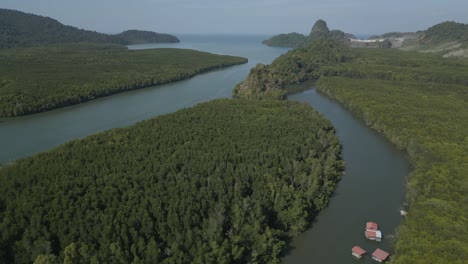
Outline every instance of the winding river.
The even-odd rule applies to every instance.
[[[381,136],[369,128],[337,103],[319,94],[313,88],[305,91],[291,95],[289,99],[308,103],[332,121],[343,146],[343,157],[346,163],[346,171],[328,207],[320,213],[309,230],[293,240],[283,261],[284,263],[359,263],[351,256],[352,245],[359,245],[371,253],[376,247],[391,251],[395,229],[402,220],[399,214],[399,209],[403,202],[405,186],[405,176],[409,173],[410,167],[402,152],[398,151]],[[186,35],[181,37],[182,43],[174,44],[156,44],[134,45],[128,48],[135,49],[171,47],[194,49],[216,53],[243,56],[249,58],[249,63],[203,74],[184,81],[127,92],[103,98],[82,104],[35,115],[0,121],[0,164],[4,164],[54,147],[68,141],[113,128],[127,126],[143,120],[213,99],[230,97],[233,86],[245,78],[250,68],[259,63],[269,63],[288,49],[272,48],[261,45],[261,40],[266,36],[204,36]],[[384,239],[381,243],[367,241],[364,237],[364,224],[370,220],[378,222],[384,234]],[[358,262],[360,263],[373,263],[369,255]]]

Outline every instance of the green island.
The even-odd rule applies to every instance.
[[[138,263],[277,263],[289,238],[305,230],[316,213],[325,207],[342,173],[341,147],[330,122],[308,105],[289,101],[266,101],[221,99],[148,120],[127,128],[115,129],[67,143],[54,149],[0,168],[0,262],[5,263]]]
[[[22,12],[15,10],[4,9],[0,8],[0,48],[11,48],[41,46],[55,44],[77,43],[81,42],[100,43],[126,45],[144,43],[177,43],[181,41],[178,38],[172,35],[147,31],[135,30],[130,30],[117,34],[106,34],[64,25],[55,19]]]
[[[289,47],[293,48],[298,47],[303,44],[306,38],[304,35],[294,32],[291,33],[283,34],[276,35],[266,40],[262,41],[262,43],[268,46],[277,47]]]
[[[129,50],[124,46],[109,44],[63,44],[42,47],[9,49],[0,49],[0,56],[0,100],[0,117],[13,117],[41,112],[88,101],[97,98],[130,90],[182,80],[203,72],[223,67],[240,64],[248,62],[246,58],[223,55],[218,55],[191,50],[175,49],[163,49]]]
[[[468,240],[466,228],[468,220],[467,187],[468,163],[468,78],[468,60],[457,58],[443,58],[444,52],[434,54],[403,51],[392,49],[350,49],[339,43],[326,40],[322,40],[302,48],[291,51],[275,60],[271,65],[260,65],[253,69],[247,79],[233,90],[234,96],[244,98],[275,99],[285,98],[290,85],[310,79],[318,80],[316,86],[319,91],[339,101],[398,147],[406,151],[414,167],[413,172],[408,176],[407,189],[407,199],[409,214],[397,232],[397,238],[392,263],[465,263],[468,252]]]

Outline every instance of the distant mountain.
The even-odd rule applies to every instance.
[[[174,36],[145,31],[127,31],[120,34],[114,35],[105,34],[64,25],[56,20],[51,18],[7,9],[0,9],[0,48],[26,47],[52,44],[84,42],[101,43],[113,43],[125,45],[136,43],[149,42],[176,42],[179,40]]]
[[[263,41],[262,43],[269,46],[284,47],[288,47],[295,48],[312,42],[316,40],[323,39],[330,39],[335,40],[341,42],[347,42],[351,38],[355,38],[355,36],[351,34],[346,33],[340,30],[330,30],[324,20],[320,19],[315,22],[312,28],[310,34],[307,36],[297,33],[282,34],[274,36],[271,38]]]

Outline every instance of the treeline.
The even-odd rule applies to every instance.
[[[437,55],[384,49],[341,49],[340,54],[344,54],[345,60],[334,60],[306,66],[302,64],[285,64],[282,70],[273,71],[282,61],[313,60],[320,61],[323,52],[328,55],[331,46],[312,46],[308,49],[315,49],[315,59],[308,56],[297,58],[301,54],[314,54],[294,50],[279,58],[270,65],[264,67],[264,74],[260,76],[252,74],[246,80],[257,78],[258,83],[250,82],[247,90],[236,90],[242,92],[241,97],[263,96],[265,92],[258,88],[265,84],[264,79],[271,83],[280,79],[290,83],[298,79],[298,72],[308,72],[311,79],[318,79],[318,90],[338,100],[355,113],[364,119],[367,124],[383,134],[394,144],[409,153],[415,169],[409,177],[407,187],[407,200],[409,204],[409,215],[398,231],[395,252],[392,263],[465,263],[468,255],[468,207],[467,202],[468,148],[466,132],[468,128],[468,61],[461,59],[447,59]],[[286,94],[288,90],[287,85],[279,85],[277,91]]]
[[[162,84],[188,78],[204,71],[248,62],[245,58],[213,54],[191,50],[173,49],[129,50],[122,46],[116,45],[94,44],[70,44],[66,45],[29,48],[0,50],[0,117],[12,117],[36,113],[80,103],[104,96],[154,85]]]
[[[0,169],[0,263],[7,263],[135,263],[279,263],[279,256],[285,248],[285,241],[291,236],[305,230],[315,213],[325,206],[343,170],[340,146],[331,124],[321,115],[306,105],[294,102],[231,100],[217,100],[140,123],[128,128],[116,129],[65,144],[51,151],[18,161]]]
[[[178,38],[168,34],[164,34],[146,31],[131,30],[115,35],[106,34],[64,25],[54,19],[18,11],[0,8],[0,48],[11,48],[41,46],[55,44],[78,43],[82,42],[101,43],[108,43],[126,45],[144,42],[146,43],[153,42],[167,42],[169,43],[180,42]]]

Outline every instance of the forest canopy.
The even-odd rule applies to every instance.
[[[342,173],[341,148],[331,123],[309,106],[295,102],[236,100],[223,99],[214,101],[142,122],[129,128],[116,129],[65,144],[51,151],[18,161],[0,169],[0,263],[30,263],[34,260],[52,259],[76,263],[278,263],[287,238],[305,230],[316,212],[325,207],[329,197]]]
[[[188,78],[205,71],[248,62],[246,58],[223,55],[217,55],[205,52],[181,49],[163,49],[129,50],[125,46],[102,44],[69,44],[54,46],[0,50],[0,117],[12,117],[36,113],[84,102],[104,96],[135,89],[172,82]]]

